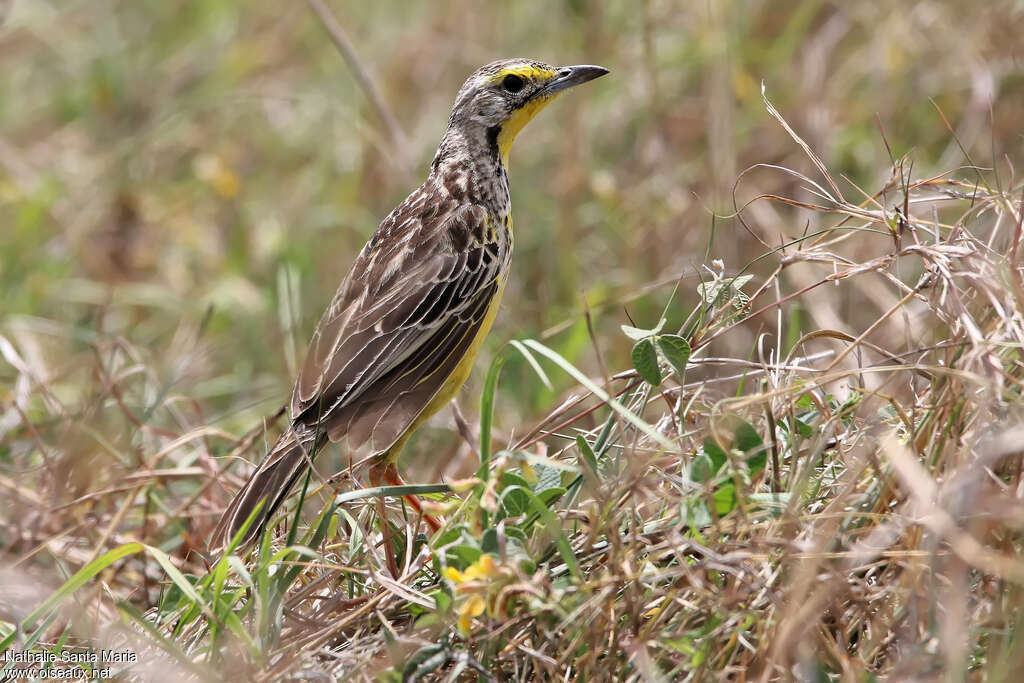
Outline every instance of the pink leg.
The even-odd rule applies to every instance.
[[[421,505],[417,497],[413,495],[407,495],[402,497],[418,514],[422,515],[424,521],[430,528],[432,533],[436,533],[441,527],[441,522],[434,517],[423,513]],[[406,484],[399,475],[396,467],[392,464],[384,465],[382,474],[385,480],[388,484],[400,486]]]

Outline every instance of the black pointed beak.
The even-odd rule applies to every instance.
[[[593,80],[610,72],[604,67],[593,65],[577,65],[558,68],[558,76],[552,80],[537,93],[550,96],[568,88]]]

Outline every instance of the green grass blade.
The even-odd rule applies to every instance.
[[[196,590],[195,586],[174,566],[168,555],[158,548],[151,546],[143,546],[146,551],[161,567],[171,580],[193,604],[201,610],[209,619],[216,621],[216,617],[205,601]]]
[[[499,354],[492,361],[486,377],[481,397],[480,418],[480,465],[476,475],[485,483],[489,472],[491,456],[491,437],[496,391],[501,369],[505,361],[505,357]],[[481,484],[478,491],[482,494],[485,484]]]
[[[335,497],[334,502],[340,504],[364,499],[382,497],[399,497],[409,495],[419,495],[452,492],[451,487],[447,484],[427,484],[417,485],[408,484],[404,485],[372,487],[345,492]]]
[[[120,600],[117,605],[119,612],[126,618],[132,621],[142,630],[161,648],[179,664],[198,676],[202,681],[215,681],[220,680],[209,671],[195,663],[173,640],[167,638],[141,613],[132,605],[126,601]]]
[[[289,529],[285,546],[294,546],[303,505],[307,496],[309,483],[311,479],[312,472],[311,468],[307,468],[300,495],[297,502],[291,525]]]
[[[27,638],[24,644],[24,649],[29,650],[40,639],[53,623],[59,615],[59,612],[53,611],[33,633],[32,635]],[[19,630],[15,630],[0,643],[0,653],[6,651],[11,645]],[[17,663],[11,659],[0,671],[1,674],[7,672]]]
[[[60,588],[24,619],[23,624],[29,626],[54,609],[89,581],[110,565],[119,560],[144,550],[147,547],[140,543],[128,543],[105,553],[86,565],[65,582]],[[0,645],[0,650],[8,645],[6,638]]]
[[[606,392],[557,352],[534,340],[525,340],[523,343],[533,350],[548,358],[554,362],[568,374],[617,412],[624,418],[666,449],[672,451],[677,450],[673,442],[660,433]]]
[[[534,355],[530,351],[527,347],[517,340],[510,340],[509,344],[521,353],[548,390],[554,391],[553,387],[548,377]]]

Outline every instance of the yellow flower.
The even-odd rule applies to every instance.
[[[489,614],[494,614],[494,596],[498,594],[504,582],[501,577],[508,574],[508,570],[503,571],[492,555],[483,554],[463,572],[451,566],[443,569],[443,576],[455,585],[455,594],[467,595],[458,608],[458,628],[464,636],[469,634],[473,619],[487,610]]]
[[[464,602],[459,611],[459,617],[458,626],[461,633],[465,636],[469,634],[473,619],[482,614],[485,608],[485,600],[478,594],[473,594]]]
[[[498,572],[498,568],[492,555],[484,554],[477,561],[472,564],[463,572],[453,567],[448,567],[444,569],[443,574],[446,578],[457,585],[472,581],[479,579],[485,579],[494,577]]]
[[[480,578],[491,578],[498,572],[493,557],[487,554],[483,554],[476,562],[468,567],[465,574],[466,581]]]
[[[456,584],[462,583],[466,580],[462,572],[453,567],[446,567],[444,570],[443,575],[449,580]]]

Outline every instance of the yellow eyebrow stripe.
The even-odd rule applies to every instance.
[[[503,69],[490,78],[488,82],[496,82],[501,80],[508,75],[516,75],[526,79],[542,79],[551,78],[557,75],[557,70],[539,68],[530,64],[517,64]]]
[[[554,96],[535,97],[513,112],[510,118],[503,125],[497,139],[500,157],[507,168],[509,151],[512,143],[519,132],[532,118],[552,100]],[[516,75],[528,80],[547,80],[558,76],[558,72],[553,69],[541,68],[529,63],[521,63],[512,65],[502,69],[488,79],[486,83],[497,83],[509,75]]]

